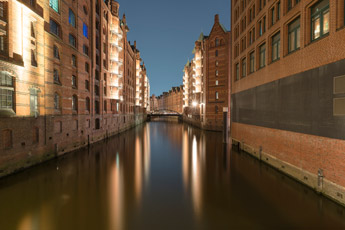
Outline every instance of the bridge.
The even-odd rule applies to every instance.
[[[171,110],[170,110],[164,109],[166,110],[156,110],[148,114],[148,119],[151,119],[153,117],[178,117],[178,118],[182,117],[182,114],[179,113],[175,111]]]

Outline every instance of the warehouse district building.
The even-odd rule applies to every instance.
[[[322,193],[345,205],[345,37],[344,0],[233,0],[231,9],[232,15],[232,105],[232,136],[234,141],[239,143],[241,148]]]
[[[125,16],[119,18],[119,3],[113,0],[109,1],[91,0],[92,1],[74,0],[61,1],[57,0],[0,0],[0,171],[0,177],[15,171],[89,144],[117,133],[143,121],[149,105],[149,81],[146,74],[146,68],[141,63],[140,53],[135,43],[131,45],[127,39],[128,27]]]

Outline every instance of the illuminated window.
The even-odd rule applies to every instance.
[[[320,2],[319,2],[311,8],[311,20],[312,36],[312,40],[315,40],[329,33],[329,21],[330,17],[329,8],[329,0],[324,0]]]
[[[86,24],[84,22],[83,25],[83,34],[87,39],[88,37],[88,28]]]
[[[294,51],[300,48],[300,19],[298,18],[296,19],[288,25],[288,51],[289,53]]]
[[[218,76],[218,70],[216,70],[215,75]]]
[[[218,80],[216,80],[215,83],[216,86],[218,86]]]
[[[69,24],[73,26],[74,27],[76,27],[75,19],[75,15],[73,11],[70,9],[69,10]]]
[[[54,10],[57,12],[59,12],[59,0],[49,0],[49,6]]]
[[[219,95],[217,91],[215,93],[215,99],[218,100],[219,99]]]
[[[8,73],[4,72],[0,72],[0,110],[7,109],[13,110],[14,102],[13,103],[14,95],[14,91],[13,78]]]
[[[272,62],[278,60],[280,57],[280,33],[278,33],[272,37]]]

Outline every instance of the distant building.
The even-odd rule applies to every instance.
[[[161,96],[157,97],[158,105],[158,110],[168,110],[182,114],[183,112],[183,87],[182,85],[178,87],[172,87],[172,89],[167,92],[163,92],[163,94]]]
[[[230,52],[229,52],[231,45],[231,34],[219,21],[219,16],[215,14],[215,20],[210,34],[206,37],[202,32],[199,37],[199,39],[195,42],[194,51],[193,49],[194,57],[192,61],[188,61],[183,70],[184,74],[183,78],[184,88],[184,98],[183,96],[184,112],[185,116],[199,123],[202,128],[214,130],[221,130],[223,125],[223,108],[228,108],[229,100]]]
[[[158,108],[158,101],[157,97],[153,94],[150,98],[150,110],[151,112],[154,111],[158,110],[159,106]]]

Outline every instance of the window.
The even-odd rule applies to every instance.
[[[216,76],[218,76],[218,70],[216,70],[215,73]]]
[[[30,89],[30,115],[33,116],[37,117],[39,115],[38,104],[38,91],[35,89]]]
[[[4,18],[5,13],[4,15],[4,13],[6,9],[5,8],[5,2],[0,2],[0,17],[3,18]]]
[[[250,73],[253,73],[255,70],[255,58],[254,51],[250,53]]]
[[[218,50],[215,51],[215,56],[218,57]]]
[[[246,59],[245,57],[242,61],[242,78],[246,76]]]
[[[281,15],[280,10],[281,12],[281,5],[280,0],[277,4],[277,20],[280,20]]]
[[[217,67],[219,63],[218,62],[217,60],[215,63],[215,64]]]
[[[219,95],[217,91],[215,93],[215,99],[218,100],[219,99]]]
[[[315,40],[329,33],[329,21],[330,17],[329,8],[329,0],[324,0],[319,2],[311,8],[311,20],[312,36],[312,40]]]
[[[218,80],[216,80],[215,83],[216,86],[218,86]]]
[[[5,44],[6,46],[5,42],[6,36],[2,35],[0,35],[0,50],[3,54],[6,50],[5,49]]]
[[[60,36],[60,25],[56,22],[54,20],[50,19],[50,32],[56,35],[56,36]]]
[[[35,49],[31,49],[31,65],[37,67],[38,64],[37,63],[36,53]]]
[[[215,44],[216,47],[219,46],[219,39],[217,38],[216,37]]]
[[[72,109],[73,111],[77,111],[78,109],[78,99],[76,95],[73,95],[72,100]]]
[[[100,113],[99,106],[99,101],[95,100],[95,113],[98,114]]]
[[[71,34],[69,34],[69,44],[72,46],[76,48],[76,40],[75,36],[74,36]]]
[[[55,110],[59,110],[60,108],[60,97],[58,93],[55,93],[54,96],[54,108]]]
[[[276,61],[276,60],[280,59],[280,32],[278,33],[272,37],[272,62]]]
[[[77,88],[77,77],[74,75],[72,75],[72,86],[73,88]]]
[[[300,19],[298,18],[292,22],[288,25],[288,52],[290,53],[300,48]]]
[[[85,62],[85,70],[88,74],[90,70],[89,69],[89,63],[87,62]]]
[[[95,85],[95,95],[98,96],[99,96],[99,86],[97,85]]]
[[[59,74],[58,70],[56,69],[54,69],[53,74],[55,84],[56,83],[60,83]]]
[[[87,111],[91,112],[90,111],[90,98],[88,97],[87,96],[85,101],[86,105],[85,106],[87,107],[85,107]]]
[[[218,109],[219,111],[217,104],[215,107],[215,113],[218,114]]]
[[[69,24],[73,26],[74,27],[76,27],[75,19],[75,15],[73,11],[70,9],[69,10]]]
[[[103,107],[104,111],[107,111],[107,102],[108,101],[104,100],[104,109]]]
[[[54,58],[59,59],[60,59],[59,52],[59,50],[57,46],[55,44],[53,47],[53,52]]]
[[[77,67],[77,60],[75,59],[77,59],[75,55],[72,54],[71,59],[71,63],[73,67]]]
[[[0,110],[6,109],[10,109],[13,110],[13,109],[14,101],[13,103],[14,95],[14,91],[13,78],[6,72],[0,72]]]
[[[276,20],[275,13],[275,9],[274,6],[271,10],[271,25],[274,25],[276,21],[274,20]]]
[[[292,0],[288,0],[287,3],[287,7],[289,11],[292,7]]]
[[[239,80],[239,63],[237,63],[236,66],[236,74],[235,72],[236,80],[235,78],[236,81]]]
[[[259,55],[259,68],[263,68],[265,66],[266,60],[265,51],[266,53],[266,44],[264,44],[260,46],[259,49],[260,52],[259,53],[260,57]]]
[[[88,56],[89,54],[89,50],[88,45],[87,47],[84,43],[83,48],[83,53]]]
[[[59,0],[49,0],[49,6],[54,10],[57,12],[59,12]]]
[[[89,91],[90,90],[89,85],[89,81],[87,80],[85,80],[85,89]]]
[[[84,22],[83,25],[83,33],[84,37],[88,38],[88,28],[86,24]]]
[[[30,23],[31,25],[31,36],[32,38],[36,38],[36,23],[32,22]]]

